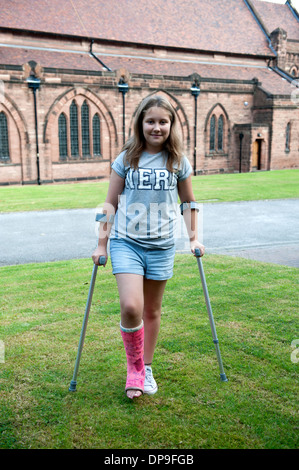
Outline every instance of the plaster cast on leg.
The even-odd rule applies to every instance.
[[[130,399],[141,395],[144,391],[145,368],[144,363],[144,327],[143,322],[139,327],[131,329],[127,329],[121,326],[120,327],[127,358],[127,377],[125,389],[127,392],[131,390],[139,392],[137,393],[127,393]]]

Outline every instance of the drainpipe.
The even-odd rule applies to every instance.
[[[38,132],[37,111],[36,92],[39,88],[40,84],[40,79],[36,77],[35,76],[32,72],[30,76],[27,80],[28,87],[32,89],[33,92],[34,102],[35,126],[36,144],[36,153],[37,175],[37,182],[39,186],[41,184],[40,177],[39,153],[38,136]]]
[[[239,155],[239,173],[243,172],[242,171],[242,142],[244,135],[245,134],[241,133],[239,135],[240,142]]]
[[[200,93],[200,88],[195,82],[191,87],[190,89],[191,93],[194,97],[194,145],[193,164],[193,168],[194,176],[196,176],[196,171],[197,173],[196,167],[196,163],[197,143],[197,99]]]
[[[94,54],[92,50],[92,46],[94,42],[94,40],[91,40],[90,49],[90,51],[89,51],[92,57],[96,60],[107,70],[111,72],[112,70],[107,66]]]
[[[120,79],[117,86],[120,93],[122,93],[123,111],[123,146],[125,143],[125,102],[125,95],[130,87],[128,85],[123,78],[120,78]]]

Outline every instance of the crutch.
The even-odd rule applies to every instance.
[[[226,382],[228,380],[224,371],[223,365],[220,352],[219,343],[217,336],[213,315],[208,292],[202,261],[200,256],[200,252],[199,248],[195,248],[195,257],[196,255],[199,270],[203,289],[205,298],[206,305],[208,312],[211,329],[212,331],[213,341],[215,345],[217,357],[219,365],[220,373],[220,380]]]
[[[75,392],[77,383],[77,377],[79,366],[86,331],[90,308],[93,294],[96,277],[97,273],[98,265],[94,264],[89,290],[85,311],[81,332],[79,343],[76,360],[72,380],[70,384],[69,391],[71,392]],[[101,256],[99,259],[99,265],[103,265],[107,262],[105,256]]]

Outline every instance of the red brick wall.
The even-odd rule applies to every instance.
[[[118,92],[117,84],[121,71],[97,73],[90,75],[69,72],[63,73],[46,71],[41,76],[41,86],[37,93],[38,127],[40,162],[40,178],[43,183],[64,180],[68,181],[105,177],[109,176],[111,163],[122,148],[122,94]],[[239,132],[243,125],[244,130],[242,171],[251,171],[252,146],[257,133],[261,133],[263,142],[262,169],[298,168],[298,138],[299,109],[294,107],[291,102],[277,98],[269,101],[266,95],[253,83],[222,82],[202,79],[200,84],[201,92],[198,98],[197,119],[197,172],[206,174],[211,173],[239,171]],[[0,108],[7,114],[9,127],[9,140],[11,160],[8,164],[0,162],[0,184],[22,183],[35,183],[37,178],[36,150],[33,97],[32,91],[28,89],[25,72],[16,70],[1,76],[4,82],[5,99]],[[193,166],[194,130],[194,99],[190,92],[192,78],[181,77],[147,76],[132,74],[129,78],[129,90],[125,97],[126,137],[130,134],[132,127],[132,117],[140,100],[150,93],[160,92],[166,94],[177,110],[186,154]],[[61,112],[69,113],[69,106],[74,98],[80,106],[86,98],[92,112],[99,112],[102,124],[102,159],[84,160],[59,162],[58,119]],[[223,151],[209,152],[209,119],[214,112],[218,117],[222,114],[225,118]],[[291,124],[291,144],[289,152],[285,153],[285,129],[289,120]],[[269,167],[269,154],[272,161]]]

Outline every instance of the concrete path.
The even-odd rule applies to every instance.
[[[215,253],[236,256],[290,266],[299,267],[299,199],[294,199],[226,203],[206,203],[202,205],[203,241],[207,253]],[[85,258],[90,256],[97,243],[95,217],[96,209],[80,209],[76,210],[61,210],[37,212],[4,213],[0,214],[0,266],[39,262]],[[177,252],[189,252],[187,240],[184,238],[177,241]]]

